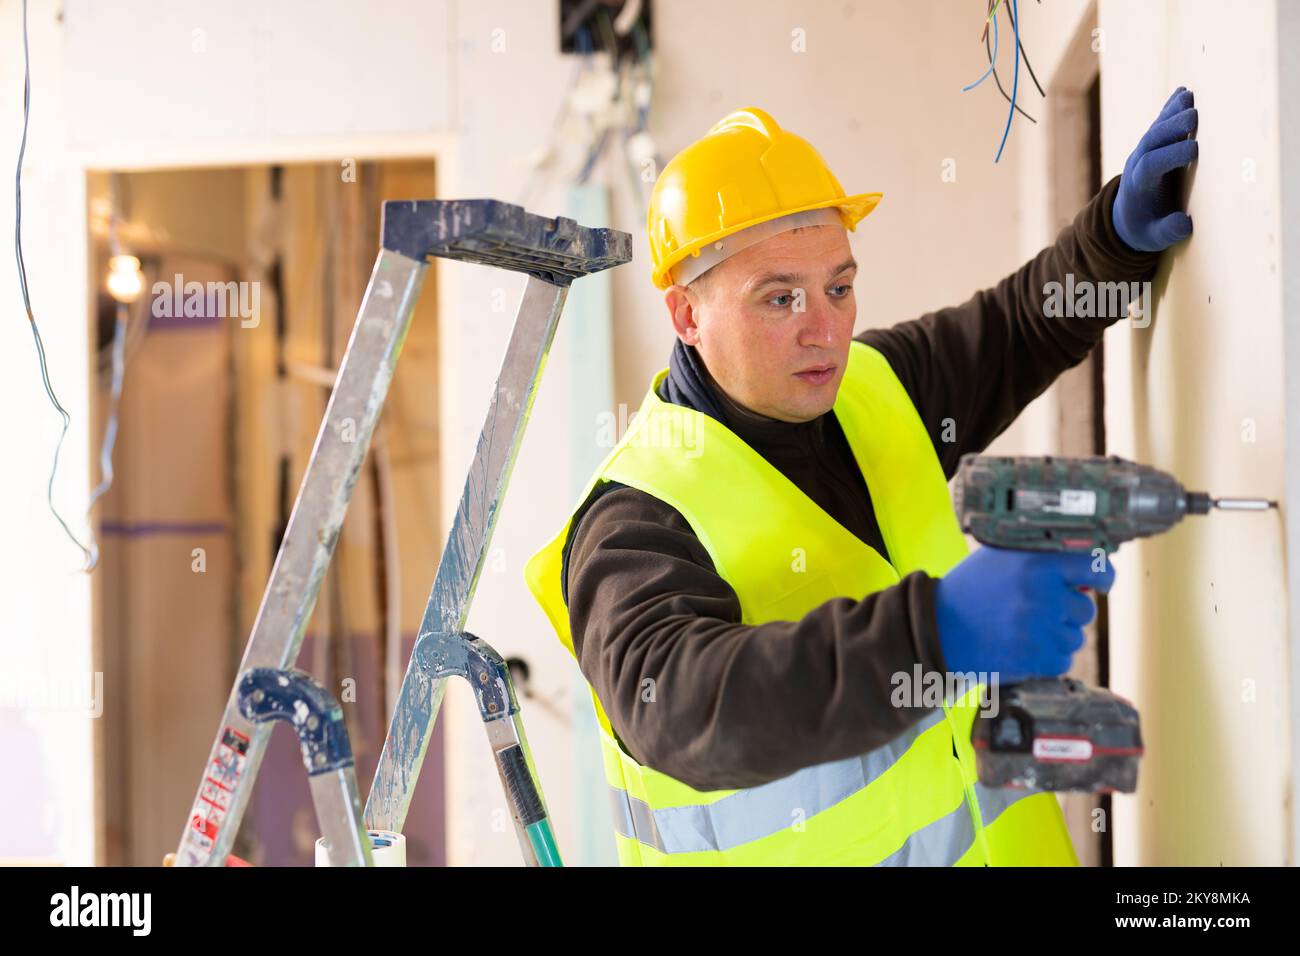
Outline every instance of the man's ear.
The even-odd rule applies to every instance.
[[[664,299],[670,314],[675,332],[684,344],[693,346],[699,343],[698,298],[685,286],[675,284],[665,290]]]

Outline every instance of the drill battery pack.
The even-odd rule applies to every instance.
[[[972,739],[980,782],[989,787],[1014,787],[1054,791],[1131,793],[1136,789],[1138,765],[1143,751],[1139,715],[1132,703],[1106,689],[1092,688],[1073,678],[1030,680],[998,688],[996,713],[979,714],[973,724]]]

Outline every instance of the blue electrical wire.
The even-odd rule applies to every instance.
[[[995,159],[995,164],[999,161],[1007,138],[1016,106],[1018,83],[1018,75],[1020,56],[1020,44],[1018,32],[1018,24],[1019,20],[1016,0],[1010,0],[1010,11],[1015,39],[1015,53],[1013,73],[1013,85],[1009,110],[1001,141]]]
[[[89,549],[81,543],[59,513],[53,501],[53,488],[58,466],[59,454],[70,425],[70,416],[59,402],[52,388],[43,342],[33,313],[22,250],[21,227],[21,178],[27,140],[30,111],[30,62],[27,20],[27,0],[23,0],[22,9],[24,65],[23,108],[23,124],[15,180],[15,250],[20,287],[26,312],[35,342],[43,385],[51,403],[62,419],[62,429],[57,443],[47,488],[47,500],[50,510],[70,540],[82,551],[85,561],[84,570],[90,570],[94,564],[94,557]]]
[[[962,88],[962,92],[966,92],[978,86],[993,72],[998,50],[998,22],[996,16],[993,19],[993,48],[988,67],[984,74],[975,82],[967,86]]]
[[[1017,103],[1018,93],[1018,76],[1021,47],[1018,29],[1018,9],[1016,0],[1009,0],[1007,12],[1012,23],[1014,39],[1014,51],[1013,86],[1011,96],[1007,97],[1009,104],[1008,115],[1000,143],[995,158],[995,163],[999,162],[1007,139],[1014,114],[1019,108]],[[991,74],[997,79],[995,67],[998,50],[998,28],[997,7],[991,13],[993,29],[993,48],[989,58],[989,66],[978,80],[961,89],[963,93],[978,87]],[[1025,116],[1033,122],[1033,117]]]

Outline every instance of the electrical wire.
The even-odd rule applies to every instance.
[[[31,85],[28,28],[28,2],[23,0],[22,13],[24,62],[23,123],[15,179],[15,251],[20,289],[36,348],[43,385],[48,398],[62,420],[62,427],[55,450],[47,490],[47,502],[51,512],[71,541],[82,551],[84,560],[83,570],[89,571],[94,565],[94,555],[77,537],[59,513],[53,501],[53,489],[58,467],[59,454],[71,422],[70,416],[57,399],[52,387],[45,350],[32,307],[22,248],[21,211],[21,179],[29,126]]]
[[[612,60],[616,63],[619,58],[619,43],[612,22],[606,9],[602,8],[598,11],[597,23],[603,40],[609,51]]]
[[[1014,57],[1012,94],[1008,96],[1000,81],[996,68],[999,37],[998,22],[994,15],[1001,5],[1001,0],[989,0],[989,12],[986,18],[986,27],[982,37],[988,58],[988,69],[973,83],[963,88],[962,93],[978,87],[991,73],[999,91],[1009,104],[1007,119],[994,162],[999,163],[1014,115],[1017,111],[1035,125],[1037,121],[1017,104],[1019,65],[1023,47],[1020,40],[1016,12],[1016,0],[1012,0],[1005,6],[1012,25],[1014,41]],[[987,25],[991,20],[993,27],[993,44],[990,52]],[[1036,76],[1033,81],[1038,86]],[[1040,94],[1043,89],[1038,85]]]
[[[611,66],[617,62],[617,41],[608,25],[607,17],[602,21],[598,15],[597,26],[604,29],[598,29],[593,37],[589,36],[586,26],[579,27],[578,36],[582,42],[580,46],[585,59],[590,62],[594,54],[600,52],[603,45],[608,45],[611,62]],[[591,140],[587,154],[576,181],[580,185],[585,185],[608,140],[608,129],[603,129]],[[588,123],[589,128],[594,124]],[[606,29],[610,30],[606,36]]]
[[[616,78],[614,108],[633,118],[610,126],[588,121],[585,131],[570,136],[571,140],[582,143],[583,151],[575,172],[566,178],[569,183],[584,184],[591,180],[602,157],[615,141],[620,142],[624,153],[624,164],[633,197],[645,200],[645,188],[628,148],[632,138],[648,129],[650,104],[653,97],[653,69],[648,34],[641,19],[633,20],[626,33],[602,10],[594,16],[594,32],[581,22],[573,30],[573,45],[578,59],[569,86],[570,91],[577,87],[583,74],[593,69],[596,56],[602,53],[610,54]],[[548,143],[522,189],[518,203],[527,207],[531,200],[554,183],[560,171],[556,155],[562,134],[574,118],[570,95],[565,95],[556,114]],[[621,37],[630,34],[633,53],[619,57],[617,48]],[[659,165],[657,152],[653,161]]]
[[[1020,56],[1019,35],[1015,16],[1017,0],[1010,0],[1011,13],[1016,46],[1014,51],[1015,55],[1014,59],[1011,107],[1008,111],[1007,119],[1002,137],[995,159],[995,164],[1000,160],[1015,112],[1015,105],[1018,94],[1018,83]]]
[[[981,77],[969,86],[962,86],[962,92],[969,92],[982,83],[992,74],[993,82],[997,83],[997,90],[1009,104],[1011,100],[1002,86],[1001,78],[997,74],[997,69],[995,65],[997,60],[997,23],[996,19],[993,23],[993,50],[989,51],[987,30],[982,37],[984,41],[984,52],[988,57],[988,68]],[[1019,105],[1015,103],[1015,111],[1036,126],[1038,121],[1023,110]],[[1028,56],[1026,58],[1026,65],[1028,65]]]
[[[517,204],[528,208],[534,196],[544,192],[551,182],[553,158],[561,140],[561,135],[571,114],[571,93],[578,84],[579,79],[589,66],[590,54],[590,36],[584,27],[578,27],[575,37],[575,46],[579,51],[566,90],[555,115],[545,151],[530,173],[517,198]]]
[[[962,92],[967,92],[979,86],[988,76],[994,72],[994,62],[997,56],[998,44],[998,32],[997,21],[993,19],[993,39],[992,52],[988,54],[988,59],[989,65],[985,72],[975,81],[967,86],[962,88]],[[988,53],[987,20],[986,23],[986,32],[982,38]]]
[[[641,68],[650,93],[645,104],[638,107],[638,131],[648,125],[648,119],[650,104],[653,100],[653,74],[650,44],[648,35],[642,24],[638,23],[634,26],[633,35],[637,52],[637,66]]]
[[[118,413],[125,371],[125,354],[129,309],[126,302],[117,302],[116,307],[115,331],[112,347],[112,379],[110,393],[110,408],[101,445],[100,456],[101,482],[92,490],[85,516],[90,521],[94,507],[101,497],[111,488],[114,478],[112,457],[118,430]],[[86,571],[93,571],[98,562],[99,550],[93,533],[90,539],[90,554]]]
[[[654,74],[649,39],[642,25],[638,22],[633,29],[633,38],[637,54],[636,61],[629,70],[631,77],[628,82],[636,112],[635,128],[624,131],[624,153],[631,186],[631,195],[636,198],[638,209],[644,209],[648,201],[647,190],[641,176],[642,170],[636,168],[632,155],[628,147],[633,137],[646,132],[649,125],[649,114],[654,95]],[[657,149],[651,157],[657,171],[662,165]],[[637,97],[638,82],[644,82],[646,95],[642,99]],[[635,77],[638,71],[641,75],[640,81]]]
[[[996,10],[993,0],[989,0],[988,11],[982,32],[980,37],[981,43],[987,36],[989,22],[993,19],[993,15]],[[1041,5],[1042,0],[1037,0],[1038,4]]]
[[[1012,10],[1008,7],[1007,12],[1011,19],[1013,30],[1016,31],[1017,44],[1031,78],[1040,96],[1045,97],[1046,95],[1032,67],[1032,65],[1022,44],[1019,39],[1017,18]]]
[[[608,141],[610,130],[607,128],[602,130],[589,150],[585,161],[576,179],[576,185],[585,185],[590,177],[597,161],[603,152]]]
[[[1001,5],[1001,0],[989,0],[988,8],[981,38],[983,41],[987,36],[989,22],[993,22],[996,30],[996,21],[995,16]]]
[[[984,74],[975,82],[962,88],[962,92],[967,92],[981,84],[989,75],[993,76],[998,89],[1003,98],[1010,103],[1011,99],[1003,87],[996,69],[996,62],[999,40],[998,21],[991,16],[995,9],[993,0],[989,0],[989,17],[985,20],[986,27],[981,39],[984,44],[989,65]],[[1031,122],[1036,124],[1037,120],[1017,104],[1013,104],[1015,110]],[[990,51],[987,26],[991,19],[993,27],[992,49]],[[1023,53],[1023,48],[1017,37],[1017,44]],[[1026,56],[1026,65],[1028,61]]]
[[[599,4],[599,0],[585,0],[577,6],[571,9],[566,19],[561,24],[561,37],[562,41],[571,35],[575,35],[575,47],[578,31],[584,29],[582,25],[596,10]]]
[[[992,70],[995,83],[999,92],[1007,103],[1013,103],[1014,109],[1029,121],[1036,124],[1037,120],[1017,104],[1013,102],[1011,97],[1002,85],[994,63],[996,56],[996,46],[993,53],[989,55],[990,57],[990,67]],[[985,40],[986,54],[988,54],[988,44]]]
[[[614,21],[613,25],[616,34],[621,37],[626,35],[638,26],[643,6],[643,0],[626,0]]]

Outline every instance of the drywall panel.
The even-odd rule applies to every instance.
[[[1107,332],[1107,427],[1112,451],[1167,470],[1191,487],[1222,495],[1256,495],[1284,499],[1284,382],[1281,294],[1278,60],[1276,5],[1265,0],[1236,4],[1228,21],[1222,5],[1206,0],[1137,4],[1101,0],[1098,21],[1107,41],[1102,57],[1103,166],[1114,175],[1175,86],[1192,88],[1200,115],[1200,156],[1189,185],[1194,236],[1167,255],[1155,282],[1159,305],[1146,328],[1122,321]],[[1124,547],[1116,559],[1118,578],[1111,600],[1112,685],[1141,707],[1147,751],[1136,796],[1115,798],[1116,862],[1124,864],[1280,864],[1288,861],[1289,788],[1286,567],[1279,513],[1194,517],[1164,536]]]

